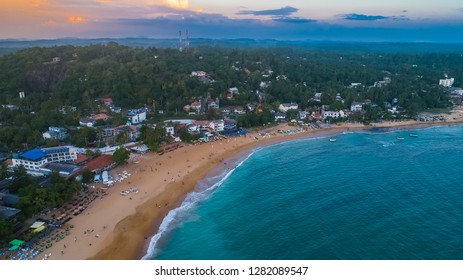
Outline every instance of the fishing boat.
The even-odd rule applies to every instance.
[[[412,134],[412,133],[408,135],[411,137],[418,137],[418,135],[416,134]]]
[[[332,142],[336,142],[336,138],[330,138],[329,141]]]

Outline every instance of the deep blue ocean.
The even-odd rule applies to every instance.
[[[292,141],[263,148],[254,152],[218,183],[212,185],[207,179],[199,185],[202,192],[191,194],[180,208],[171,212],[161,226],[160,232],[152,239],[146,258],[151,259],[185,260],[194,259],[254,259],[363,260],[367,259],[382,260],[463,259],[463,126],[453,126],[388,132],[355,132],[338,135],[335,142],[330,142],[328,137]],[[410,133],[418,135],[411,138]]]

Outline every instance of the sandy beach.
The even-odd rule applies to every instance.
[[[196,183],[215,170],[230,168],[238,158],[258,147],[273,144],[298,138],[314,137],[334,135],[347,131],[367,130],[377,128],[400,129],[406,129],[439,125],[449,125],[463,123],[463,114],[455,111],[446,122],[422,122],[412,121],[379,123],[368,126],[357,124],[349,124],[335,125],[331,128],[305,131],[289,135],[277,133],[278,130],[296,130],[293,126],[282,125],[258,131],[251,131],[245,138],[244,136],[195,145],[185,144],[177,150],[161,155],[154,153],[149,153],[139,156],[126,165],[118,167],[110,171],[110,175],[114,176],[125,171],[131,175],[121,182],[117,182],[106,190],[107,195],[92,202],[86,210],[79,215],[74,217],[69,223],[73,225],[70,234],[36,257],[41,260],[45,254],[52,254],[48,259],[55,260],[63,259],[70,260],[96,259],[101,260],[130,260],[139,259],[145,255],[148,242],[157,231],[160,224],[169,211],[179,206],[187,194],[195,190]],[[134,187],[138,188],[138,193],[130,193],[124,196],[119,193]],[[262,137],[260,133],[268,133],[266,137]],[[98,184],[92,184],[97,188],[103,186]]]

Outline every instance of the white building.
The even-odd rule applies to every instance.
[[[23,165],[28,172],[33,174],[40,173],[41,167],[50,162],[67,162],[69,163],[77,161],[77,153],[78,149],[74,147],[68,146],[38,149],[34,149],[27,152],[23,153],[16,157],[12,158],[13,167]]]
[[[133,124],[138,124],[146,120],[146,111],[143,109],[136,109],[128,112],[128,120]]]
[[[225,127],[224,120],[215,120],[213,121],[212,122],[214,131],[217,132],[219,132],[224,131],[224,125]]]
[[[49,127],[49,130],[45,132],[42,135],[44,140],[45,139],[54,139],[62,141],[66,139],[68,135],[68,133],[67,129],[59,127]]]
[[[208,74],[204,71],[192,71],[191,74],[192,77],[206,77],[207,75]]]
[[[439,81],[439,85],[446,87],[452,87],[452,86],[454,82],[454,78],[447,78],[445,79],[440,79]]]
[[[334,118],[344,118],[345,116],[344,111],[340,110],[341,111],[324,111],[323,114],[323,119],[325,119],[329,117]]]
[[[279,111],[285,113],[289,110],[298,110],[298,104],[296,103],[281,103],[279,107]]]
[[[166,132],[168,134],[171,136],[174,136],[174,126],[165,126]]]
[[[363,109],[363,104],[358,102],[353,102],[351,105],[350,110],[353,112],[361,112]]]

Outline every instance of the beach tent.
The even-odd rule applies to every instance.
[[[33,223],[30,227],[30,228],[35,229],[39,228],[43,226],[44,226],[44,224],[46,223],[37,221]]]
[[[38,233],[42,231],[46,228],[45,225],[42,225],[37,228],[35,228],[32,232],[34,233]]]
[[[15,239],[11,241],[8,243],[11,245],[13,245],[8,249],[12,251],[19,249],[20,245],[21,245],[25,242],[24,241]]]

